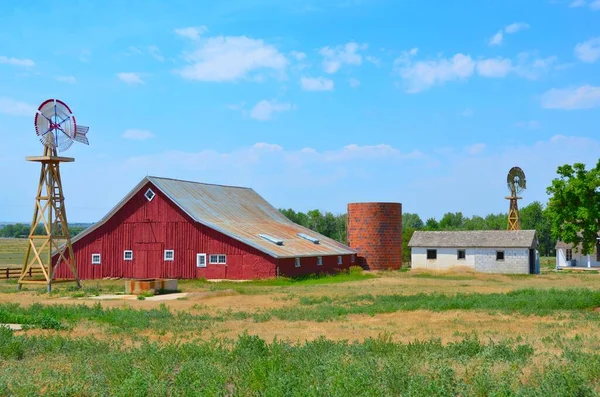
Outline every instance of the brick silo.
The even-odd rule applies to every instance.
[[[384,203],[374,202],[372,203],[352,203],[348,204],[347,226],[348,246],[359,251],[358,262],[363,268],[371,270],[400,269],[402,265],[402,203]]]

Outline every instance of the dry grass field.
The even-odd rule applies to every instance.
[[[178,288],[188,296],[167,302],[147,299],[119,300],[97,300],[99,294],[124,294],[123,280],[84,281],[82,291],[61,284],[48,296],[43,288],[30,288],[17,293],[14,281],[0,281],[0,323],[26,324],[24,331],[0,331],[0,395],[220,395],[395,395],[597,395],[600,391],[600,275],[592,273],[559,273],[546,268],[543,274],[511,276],[478,274],[465,270],[433,273],[429,272],[400,271],[365,274],[359,271],[330,277],[217,283],[200,280],[180,280]]]
[[[14,239],[0,238],[0,268],[4,268],[8,267],[13,268],[19,268],[22,266],[29,240],[27,239]],[[41,242],[37,242],[37,247],[41,246]]]

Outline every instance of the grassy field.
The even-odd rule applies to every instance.
[[[0,238],[0,268],[4,268],[8,267],[15,268],[19,268],[22,266],[29,240],[27,239],[10,239]],[[38,248],[41,246],[41,242],[36,242]]]
[[[0,328],[0,395],[145,396],[195,395],[212,396],[456,396],[600,396],[600,274],[555,272],[549,264],[541,275],[486,275],[459,269],[451,272],[396,271],[365,274],[358,270],[333,276],[217,283],[200,280],[181,280],[178,288],[190,294],[186,298],[163,302],[148,300],[96,300],[97,295],[125,293],[123,280],[84,281],[81,291],[67,285],[58,285],[49,296],[43,288],[28,287],[17,293],[14,281],[0,281],[0,323],[24,324],[22,332]]]

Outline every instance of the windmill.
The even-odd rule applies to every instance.
[[[514,167],[510,169],[507,178],[507,185],[510,192],[510,196],[505,198],[510,200],[510,207],[508,217],[508,230],[521,230],[518,206],[518,200],[522,198],[522,197],[517,196],[526,189],[526,179],[524,171],[518,167]]]
[[[42,103],[37,110],[34,121],[36,133],[44,148],[42,156],[27,157],[26,161],[37,162],[41,164],[41,169],[34,210],[33,219],[29,235],[29,242],[18,282],[18,290],[24,284],[46,284],[49,293],[53,284],[57,282],[75,282],[80,287],[67,219],[59,165],[64,162],[73,162],[74,158],[58,156],[58,151],[63,152],[72,146],[74,141],[88,145],[87,133],[90,128],[78,125],[69,107],[62,101],[55,99],[49,99]],[[57,267],[62,263],[69,267],[73,275],[73,279],[54,280]],[[44,278],[36,278],[31,271],[35,268],[41,268]],[[43,225],[43,231],[36,234],[37,225]]]

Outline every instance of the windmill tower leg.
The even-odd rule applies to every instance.
[[[520,223],[519,213],[518,208],[518,201],[519,197],[507,197],[510,201],[510,207],[508,217],[508,225],[507,230],[521,230]]]
[[[41,169],[32,223],[29,235],[29,242],[20,276],[18,282],[18,290],[24,284],[46,284],[48,292],[51,292],[52,284],[58,282],[74,281],[80,286],[79,278],[77,273],[68,226],[59,167],[61,162],[73,162],[72,158],[57,157],[56,152],[46,147],[43,156],[27,158],[27,161],[41,162]],[[69,267],[74,279],[54,280],[57,267],[63,263]],[[34,269],[41,269],[43,278],[36,277],[32,274]],[[43,231],[39,234],[35,233],[39,224],[43,224]]]

